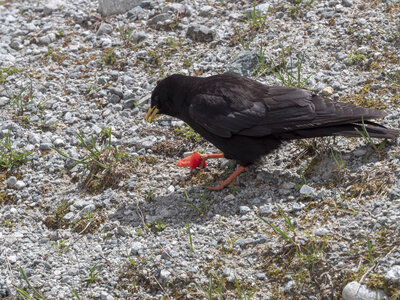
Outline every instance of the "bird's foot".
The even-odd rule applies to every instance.
[[[220,181],[218,186],[212,187],[211,186],[207,187],[207,189],[212,190],[220,190],[231,184],[233,185],[237,185],[240,183],[237,181],[230,183],[226,183],[226,184],[224,183],[226,182]]]
[[[207,189],[212,190],[220,190],[224,188],[230,184],[231,184],[234,179],[242,172],[246,169],[245,168],[244,166],[240,166],[237,170],[224,181],[219,183],[219,185],[215,187],[207,187]],[[233,184],[235,184],[234,182]]]

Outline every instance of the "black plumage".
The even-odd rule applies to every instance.
[[[395,138],[399,136],[399,132],[368,121],[372,119],[383,118],[386,114],[382,111],[363,108],[351,104],[337,102],[315,95],[311,92],[303,89],[275,86],[266,86],[254,80],[234,75],[223,74],[204,78],[179,75],[173,75],[166,78],[159,83],[152,93],[151,102],[153,117],[155,107],[158,114],[166,114],[183,120],[202,136],[221,150],[226,158],[237,160],[242,166],[246,166],[279,147],[282,141],[305,138],[328,136],[360,136],[355,129],[362,130],[361,123],[363,118],[368,132],[371,137],[384,138]]]

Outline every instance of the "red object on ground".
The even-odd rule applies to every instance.
[[[183,159],[178,161],[177,164],[178,167],[190,167],[191,171],[200,165],[202,161],[202,156],[198,152],[194,152],[191,156],[186,157]],[[204,167],[208,164],[205,161],[202,167]]]

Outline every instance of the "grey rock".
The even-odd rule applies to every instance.
[[[113,26],[111,24],[105,23],[101,23],[101,24],[98,29],[96,33],[97,37],[98,36],[105,34],[110,34],[113,30]]]
[[[270,8],[270,4],[266,3],[262,3],[257,5],[254,7],[250,7],[252,8],[247,9],[245,13],[247,17],[253,17],[251,16],[255,13],[257,15],[263,15],[267,14]]]
[[[64,220],[68,222],[73,220],[75,216],[76,215],[72,212],[68,212],[63,218]]]
[[[202,7],[201,6],[199,13],[199,15],[205,17],[210,16],[211,12],[212,12],[213,8],[212,6],[207,5]]]
[[[127,17],[129,18],[140,19],[144,19],[145,14],[144,13],[144,9],[142,7],[138,6],[136,7],[135,7],[129,11],[128,10]]]
[[[129,99],[123,102],[123,107],[126,109],[130,109],[135,107],[136,105],[136,100],[134,99]]]
[[[170,271],[162,269],[160,272],[160,280],[162,283],[166,283],[171,279],[171,275],[172,275]]]
[[[364,156],[367,152],[367,150],[365,149],[358,149],[353,152],[355,156],[360,157]]]
[[[55,147],[63,147],[65,144],[64,140],[60,138],[56,138],[58,139],[55,139],[53,143]]]
[[[122,91],[120,90],[122,89],[115,88],[111,88],[110,91],[111,93],[120,96],[118,97],[122,99],[124,96]]]
[[[16,182],[14,187],[18,190],[19,190],[23,189],[26,185],[24,181],[20,180],[19,180]]]
[[[353,0],[342,0],[342,5],[346,7],[351,7],[353,4]]]
[[[247,206],[240,206],[240,207],[239,209],[241,214],[246,214],[250,212],[252,210]]]
[[[237,245],[241,247],[255,243],[255,240],[251,238],[246,238],[244,239],[239,239],[234,242],[234,245]]]
[[[53,12],[54,11],[58,9],[58,8],[62,6],[63,2],[60,0],[47,0],[43,8],[43,12],[45,16],[51,15]]]
[[[144,32],[137,32],[139,33],[135,33],[132,37],[132,39],[131,37],[132,42],[137,44],[147,39],[148,37],[148,35]]]
[[[395,284],[400,285],[400,265],[394,265],[396,266],[392,266],[390,270],[385,274],[385,280],[393,284]]]
[[[83,208],[79,213],[80,216],[83,217],[92,212],[96,210],[96,206],[93,204],[89,204]]]
[[[118,225],[117,230],[118,235],[122,236],[126,236],[127,234],[124,229],[120,226],[119,227]]]
[[[273,209],[271,205],[266,204],[266,205],[261,206],[259,209],[259,213],[263,216],[269,215],[273,213]]]
[[[257,70],[259,62],[259,57],[257,52],[247,50],[249,51],[243,51],[238,54],[238,55],[228,67],[226,71],[228,73],[232,73],[237,74],[243,76],[250,76]]]
[[[360,283],[354,281],[349,283],[345,286],[345,287],[342,292],[342,296],[343,300],[376,300],[383,299],[387,297],[383,291],[381,290],[372,290],[368,289],[365,285],[361,285]]]
[[[98,11],[102,16],[107,16],[125,13],[135,7],[140,5],[142,1],[138,0],[99,0],[99,4]]]
[[[44,142],[42,143],[40,143],[39,149],[42,150],[50,150],[53,145],[52,143]]]
[[[0,97],[0,107],[5,106],[9,101],[10,100],[6,97]]]
[[[47,45],[55,41],[56,40],[56,36],[55,33],[50,33],[44,36],[39,38],[39,44],[43,45]]]
[[[212,29],[206,26],[197,24],[193,24],[188,27],[186,34],[186,38],[187,37],[195,41],[202,42],[210,42],[214,40],[216,34],[215,30]]]
[[[255,275],[258,280],[265,280],[266,278],[266,277],[265,273],[256,273]]]
[[[134,255],[138,255],[140,251],[144,248],[144,245],[140,242],[133,242],[131,248],[131,253]]]
[[[15,50],[19,50],[23,48],[22,44],[17,40],[13,39],[10,44],[10,47]]]
[[[121,99],[118,95],[114,94],[111,94],[108,99],[109,102],[113,104],[119,103],[121,100]]]
[[[315,190],[311,187],[307,185],[303,185],[300,190],[300,194],[307,195],[313,195],[315,194]]]
[[[12,64],[14,63],[16,59],[13,55],[9,54],[0,54],[0,61],[5,62],[9,62],[7,63]]]
[[[148,149],[153,147],[157,141],[157,138],[153,136],[149,136],[145,137],[136,141],[136,144],[138,147]]]
[[[160,21],[161,23],[171,19],[171,15],[167,13],[164,13],[156,15],[147,21],[148,26],[157,25]]]
[[[325,10],[327,11],[323,11],[321,14],[321,17],[324,18],[328,19],[333,17],[335,13],[335,11],[333,10]]]
[[[230,194],[224,197],[225,202],[226,201],[231,201],[235,200],[235,196],[231,194]]]
[[[11,176],[7,179],[6,183],[9,188],[11,188],[15,187],[15,186],[17,182],[17,178],[15,176]]]
[[[288,282],[287,282],[284,288],[284,292],[287,294],[288,294],[292,293],[296,286],[296,282],[292,280]]]
[[[105,291],[101,291],[100,296],[100,300],[114,300],[114,297]]]
[[[83,199],[78,199],[74,201],[73,206],[78,209],[81,209],[89,204],[90,202]]]
[[[153,8],[156,4],[156,2],[152,0],[142,0],[141,4],[140,5],[141,7],[145,9],[149,9]]]

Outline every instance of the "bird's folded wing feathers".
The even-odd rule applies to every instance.
[[[359,122],[363,114],[365,119],[378,118],[384,116],[384,112],[369,110],[349,104],[330,101],[313,95],[308,91],[289,88],[281,88],[277,90],[272,90],[260,100],[242,99],[237,98],[233,100],[234,96],[201,94],[193,98],[189,110],[189,114],[196,123],[212,133],[221,137],[229,138],[234,134],[255,137],[281,133],[296,130],[355,122]]]

